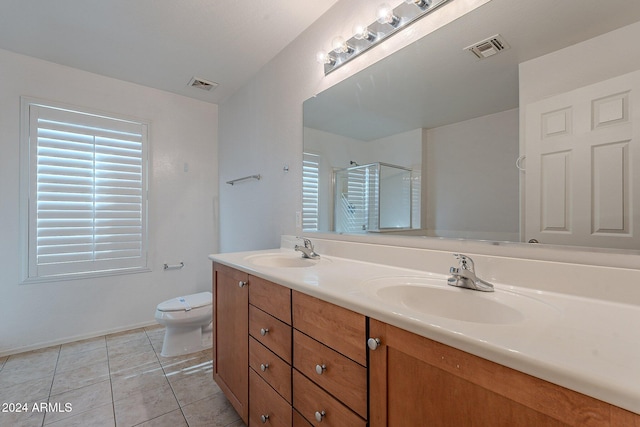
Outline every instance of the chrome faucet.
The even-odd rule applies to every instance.
[[[300,238],[304,241],[304,246],[295,245],[294,250],[302,252],[302,258],[306,258],[315,259],[320,257],[321,256],[314,251],[314,246],[310,240],[306,238]]]
[[[449,285],[469,289],[486,292],[493,292],[494,288],[493,285],[477,277],[475,273],[474,262],[470,257],[462,254],[453,254],[459,261],[459,266],[450,268],[451,277],[448,278],[447,282]]]

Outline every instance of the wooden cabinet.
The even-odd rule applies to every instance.
[[[293,323],[293,406],[306,421],[312,425],[333,426],[367,426],[367,405],[366,328],[367,320],[365,316],[293,290],[292,297]]]
[[[250,372],[249,427],[264,425],[289,427],[293,424],[292,399],[292,376],[291,363],[292,357],[291,290],[263,279],[251,276],[249,290],[249,337],[250,343],[249,360]]]
[[[612,426],[640,427],[640,416],[598,400],[375,320],[338,306],[214,262],[213,276],[214,338],[214,378],[240,416],[249,427],[268,425],[282,427],[338,426],[363,427],[462,426]],[[378,348],[367,351],[367,337],[379,339]]]
[[[214,263],[213,272],[213,375],[216,382],[246,424],[248,420],[249,384],[248,371],[248,303],[249,299],[248,286],[249,278],[247,274],[221,264]]]
[[[482,426],[516,426],[520,427],[559,426],[640,426],[640,417],[617,407],[495,363],[375,320],[370,319],[370,336],[381,340],[378,348],[370,352],[369,364],[370,396],[370,427],[449,426],[467,425]]]

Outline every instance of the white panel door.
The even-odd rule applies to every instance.
[[[542,243],[612,248],[640,249],[640,166],[639,162],[640,92],[640,70],[527,105],[525,113],[525,153],[526,157],[525,190],[525,240],[535,239]]]

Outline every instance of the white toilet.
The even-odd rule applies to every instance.
[[[158,304],[155,315],[157,322],[165,326],[165,333],[161,355],[165,357],[172,357],[196,352],[211,347],[212,343],[212,292],[202,292],[171,299]]]

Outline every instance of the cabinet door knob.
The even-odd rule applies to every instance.
[[[262,423],[266,423],[269,419],[269,415],[263,414],[260,418]]]
[[[238,284],[239,287],[242,288],[246,286],[247,284],[247,282],[243,281],[239,281]]]
[[[261,364],[260,367],[261,371],[265,372],[269,367],[269,364],[267,363],[263,364]]]
[[[318,375],[322,375],[326,369],[326,365],[323,364],[319,364],[315,366],[315,370]]]
[[[381,342],[379,338],[369,338],[367,342],[368,347],[372,350],[376,350],[381,344]]]
[[[261,328],[260,330],[260,334],[263,336],[267,335],[269,331],[269,329],[267,328]]]
[[[321,422],[326,414],[327,413],[323,410],[321,411],[316,411],[315,414],[315,418],[317,422]]]

